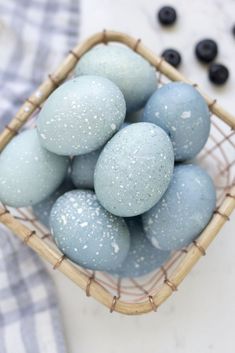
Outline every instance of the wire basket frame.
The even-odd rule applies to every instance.
[[[209,140],[197,159],[200,164],[210,173],[216,185],[217,195],[217,207],[211,220],[199,237],[186,248],[172,254],[171,258],[159,269],[146,276],[139,278],[121,279],[106,273],[91,271],[81,268],[71,261],[58,249],[53,241],[49,232],[33,215],[30,208],[12,209],[0,203],[0,222],[10,229],[18,237],[52,265],[54,269],[58,269],[84,290],[87,296],[91,296],[107,307],[111,312],[116,311],[123,314],[134,315],[155,311],[173,292],[177,290],[179,285],[200,258],[205,255],[208,247],[229,217],[235,207],[235,117],[222,108],[217,101],[202,93],[197,84],[191,82],[162,58],[156,55],[144,46],[140,40],[119,32],[105,30],[92,36],[69,52],[68,56],[54,73],[48,77],[26,101],[0,135],[0,152],[24,125],[29,128],[41,106],[51,93],[66,79],[70,76],[81,56],[94,46],[101,43],[117,42],[125,45],[141,55],[153,65],[158,73],[158,80],[160,84],[172,81],[182,81],[193,85],[204,97],[212,114],[211,118],[212,126]]]

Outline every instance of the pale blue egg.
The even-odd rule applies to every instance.
[[[69,162],[68,158],[66,157],[56,155],[48,151],[41,146],[36,130],[35,129],[22,132],[11,141],[4,149],[0,156],[0,199],[5,205],[16,207],[30,206],[39,202],[46,198],[56,190],[63,180],[66,174]]]
[[[199,92],[192,86],[188,84],[180,82],[173,82],[164,85],[153,94],[146,105],[143,118],[144,121],[154,123],[164,129],[171,138],[174,150],[176,161],[184,161],[194,158],[201,150],[205,144],[208,138],[210,130],[210,114],[206,102]]]
[[[118,268],[115,272],[117,274],[121,277],[139,277],[147,274],[155,270],[161,266],[169,259],[170,255],[170,251],[163,251],[155,248],[149,241],[146,237],[144,233],[141,219],[140,215],[139,217],[127,218],[125,220],[129,229],[131,238],[130,249],[126,258],[122,264]]]
[[[71,180],[71,179],[70,175],[68,175],[59,187],[54,193],[44,200],[39,203],[38,203],[32,207],[33,211],[34,214],[39,221],[48,228],[50,227],[49,222],[50,213],[53,206],[55,202],[60,196],[69,191],[75,188]]]
[[[74,157],[72,164],[72,172],[71,174],[72,180],[74,184],[77,188],[88,189],[94,189],[94,172],[97,161],[101,151],[101,149],[98,149],[98,150],[82,155]]]
[[[128,229],[124,219],[114,216],[104,209],[99,203],[94,192],[86,190],[75,190],[66,193],[57,200],[52,209],[50,219],[51,231],[57,245],[65,255],[76,263],[86,268],[97,270],[106,271],[113,270],[121,264],[126,257],[129,250],[130,242],[130,237]]]
[[[39,115],[37,122],[37,127],[40,139],[43,146],[50,151],[62,155],[78,155],[88,153],[101,147],[119,128],[124,121],[126,109],[125,102],[123,95],[119,88],[112,82],[106,78],[94,76],[84,76],[68,81],[55,90],[48,98]]]
[[[125,98],[127,106],[127,111],[130,112],[136,111],[143,107],[148,99],[157,87],[157,82],[156,71],[154,67],[150,65],[148,61],[132,50],[124,46],[110,44],[112,45],[100,45],[95,47],[81,57],[77,65],[75,72],[76,76],[85,75],[97,75],[106,77],[115,83],[121,90]]]
[[[216,206],[216,193],[214,185],[208,174],[198,166],[190,164],[185,165],[179,165],[175,167],[173,177],[169,187],[160,201],[150,210],[142,216],[145,234],[156,248],[164,250],[176,250],[188,245],[197,237],[206,226],[211,218]]]
[[[173,172],[174,158],[172,145],[170,140],[166,133],[160,128],[153,124],[147,123],[136,123],[128,126],[120,130],[106,145],[103,149],[100,155],[96,165],[94,178],[97,197],[101,204],[110,212],[119,216],[128,217],[138,215],[150,209],[162,196],[169,184]]]

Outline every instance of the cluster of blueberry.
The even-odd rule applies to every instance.
[[[229,76],[229,71],[227,67],[222,64],[212,62],[216,57],[218,53],[218,45],[214,40],[210,39],[203,39],[196,44],[195,48],[195,52],[197,59],[201,62],[206,64],[210,64],[208,70],[208,75],[211,82],[218,85],[224,84],[227,80]],[[164,26],[171,26],[176,22],[177,18],[177,12],[173,7],[169,6],[164,6],[159,10],[158,15],[158,19],[160,23]],[[181,62],[181,56],[179,52],[174,49],[170,48],[163,51],[162,56],[168,63],[175,67],[179,66]],[[233,34],[235,34],[235,25],[232,29]]]

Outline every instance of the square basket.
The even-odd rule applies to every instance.
[[[117,42],[126,45],[149,61],[156,69],[160,86],[169,81],[181,81],[192,84],[204,97],[210,109],[212,126],[208,142],[198,157],[200,164],[208,170],[214,181],[217,192],[217,207],[210,222],[198,238],[186,248],[174,253],[169,261],[149,275],[136,279],[119,279],[109,274],[85,270],[66,258],[55,245],[48,230],[35,219],[30,208],[13,209],[0,204],[0,221],[25,243],[51,264],[53,268],[62,272],[86,292],[86,296],[91,296],[109,308],[110,312],[116,311],[124,314],[135,315],[155,311],[177,288],[201,256],[205,255],[208,247],[229,217],[235,207],[235,117],[227,112],[213,99],[202,93],[197,84],[192,83],[184,77],[175,69],[160,57],[157,56],[143,45],[140,39],[137,40],[127,35],[122,33],[105,30],[92,36],[71,50],[63,62],[55,72],[46,79],[21,107],[16,115],[0,134],[0,152],[19,131],[22,127],[29,128],[34,124],[36,114],[40,109],[43,103],[53,91],[65,80],[70,77],[80,57],[94,46],[101,43]]]

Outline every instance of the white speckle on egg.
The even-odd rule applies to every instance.
[[[191,117],[191,111],[186,111],[182,113],[181,116],[182,119],[186,119]]]
[[[46,140],[46,138],[45,134],[41,133],[40,134],[41,138],[45,140]]]
[[[152,237],[151,240],[151,242],[153,245],[154,246],[157,248],[161,250],[161,248],[158,241],[155,237]]]
[[[68,224],[67,223],[67,220],[65,215],[62,215],[61,218],[64,225]]]
[[[84,222],[80,224],[81,227],[84,228],[82,227],[87,227],[88,226],[88,222]]]
[[[119,248],[118,244],[116,242],[112,242],[111,245],[113,247],[114,251],[114,253],[118,253],[120,249]]]

